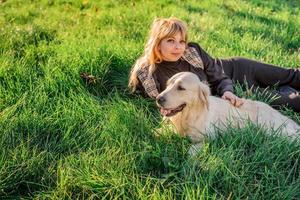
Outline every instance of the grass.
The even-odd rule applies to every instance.
[[[244,129],[229,127],[225,134],[220,133],[215,139],[208,138],[196,159],[190,159],[187,153],[191,142],[166,129],[159,135],[153,131],[160,126],[161,119],[153,101],[129,93],[126,87],[130,68],[142,51],[149,27],[154,17],[168,17],[172,15],[185,20],[189,26],[191,40],[199,43],[214,57],[243,56],[286,67],[299,67],[300,58],[299,49],[300,42],[299,31],[300,21],[299,2],[295,0],[246,1],[242,0],[164,1],[91,1],[52,0],[36,1],[1,0],[0,5],[0,78],[0,199],[185,199],[300,199],[300,142],[290,142],[280,136],[274,131],[266,135],[264,128],[250,124]],[[82,71],[94,76],[95,81],[89,84],[79,76]],[[284,107],[282,111],[300,123],[300,115]],[[236,88],[239,95],[249,97],[238,85]],[[263,95],[253,95],[252,99],[267,100]]]

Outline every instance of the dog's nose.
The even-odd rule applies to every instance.
[[[157,103],[160,105],[161,105],[166,101],[164,97],[161,96],[161,97],[156,98]]]

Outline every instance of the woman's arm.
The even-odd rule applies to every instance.
[[[222,66],[218,65],[212,57],[207,53],[196,43],[190,43],[190,46],[196,48],[199,54],[202,59],[204,66],[204,70],[207,76],[208,80],[213,92],[219,95],[224,99],[229,100],[231,104],[238,107],[242,105],[244,103],[244,99],[242,99],[236,96],[233,92],[233,85],[232,81],[224,72],[222,68]]]
[[[245,101],[245,99],[237,97],[237,96],[230,91],[225,91],[222,97],[224,99],[230,101],[231,104],[237,107],[239,107],[243,105]]]
[[[207,80],[210,85],[212,92],[217,94],[218,95],[222,96],[223,95],[225,91],[229,91],[233,92],[233,85],[232,81],[223,71],[222,67],[216,63],[214,59],[207,53],[196,43],[190,43],[189,46],[196,48],[202,60],[203,61],[205,74],[207,75],[208,80]]]

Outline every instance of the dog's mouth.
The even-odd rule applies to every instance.
[[[185,103],[176,108],[168,109],[162,107],[160,108],[160,112],[163,116],[170,117],[175,115],[180,112],[185,108],[186,104]]]

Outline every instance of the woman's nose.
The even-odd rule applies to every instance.
[[[175,48],[178,49],[182,48],[181,47],[180,43],[178,42],[175,43]]]

